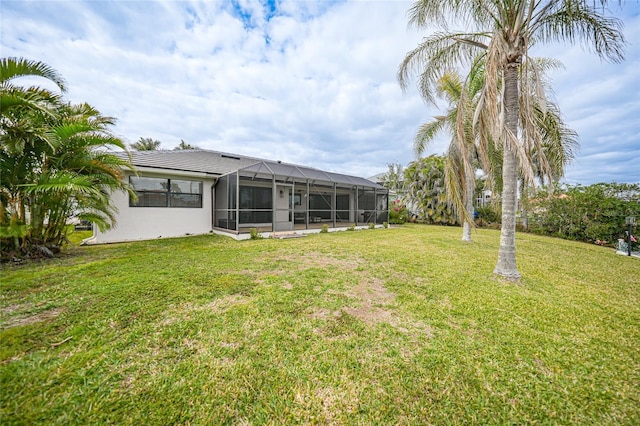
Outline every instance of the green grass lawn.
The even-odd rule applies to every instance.
[[[474,244],[460,242],[461,229],[411,225],[398,228],[312,235],[302,239],[237,241],[215,235],[70,249],[63,258],[0,269],[0,424],[286,424],[640,424],[640,260],[614,254],[612,249],[526,234],[517,235],[519,268],[523,278],[517,285],[497,279],[491,274],[497,258],[499,231],[474,230]]]

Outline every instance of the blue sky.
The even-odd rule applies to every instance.
[[[171,149],[183,140],[199,147],[262,157],[367,177],[387,170],[387,163],[413,161],[412,140],[418,126],[439,113],[437,108],[424,104],[414,89],[403,94],[396,80],[397,68],[405,54],[427,33],[407,28],[406,12],[412,3],[403,1],[163,1],[0,1],[1,55],[41,60],[59,71],[68,80],[68,100],[88,103],[119,120],[114,132],[130,144],[143,136],[162,140],[162,148]],[[576,160],[567,170],[565,182],[587,184],[598,182],[640,182],[640,2],[627,0],[621,8],[614,1],[610,12],[623,19],[628,43],[624,64],[608,64],[579,46],[559,45],[536,49],[532,55],[559,58],[566,67],[550,75],[555,97],[569,126],[579,132],[581,147]],[[444,135],[432,144],[427,153],[443,153],[449,140]]]

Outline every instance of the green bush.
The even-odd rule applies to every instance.
[[[406,190],[405,199],[412,207],[413,212],[417,214],[421,221],[428,224],[453,225],[457,223],[453,208],[447,198],[445,179],[445,156],[432,155],[410,163],[405,171],[404,181]]]
[[[323,233],[328,233],[329,227],[327,224],[323,224],[320,232]]]
[[[375,229],[375,224],[373,223],[369,223],[368,227],[370,228],[368,229]]]
[[[500,214],[497,210],[490,206],[486,206],[482,207],[476,207],[476,211],[478,216],[475,223],[479,226],[487,226],[493,224],[497,224],[501,223],[501,218]]]
[[[547,190],[540,190],[531,201],[532,207],[531,218],[529,226],[531,231],[540,234],[558,237],[565,239],[597,243],[605,245],[614,246],[619,238],[625,238],[625,232],[627,228],[624,217],[633,216],[640,219],[640,184],[599,183],[588,186],[565,186],[557,188],[550,194]]]
[[[408,212],[405,204],[404,204],[399,200],[395,200],[390,203],[389,212],[389,223],[394,224],[405,224],[408,220]]]
[[[255,228],[250,228],[250,239],[254,240],[263,238],[262,234]]]

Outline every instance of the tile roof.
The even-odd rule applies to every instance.
[[[214,175],[222,175],[239,170],[253,171],[257,172],[261,171],[291,177],[325,180],[330,182],[363,185],[383,188],[375,183],[360,177],[328,172],[313,168],[240,155],[201,149],[191,150],[169,150],[131,151],[132,164],[137,167],[145,167],[161,169],[208,173]]]
[[[140,151],[131,151],[132,161],[133,165],[139,167],[146,167],[171,170],[175,170],[207,173],[214,175],[221,175],[258,163],[260,159],[237,155],[207,150],[197,149],[191,150],[162,150]]]

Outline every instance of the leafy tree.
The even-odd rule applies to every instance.
[[[391,191],[395,193],[398,198],[401,198],[404,193],[404,169],[402,165],[398,163],[389,163],[388,166],[388,171],[382,177],[382,185]]]
[[[545,105],[545,101],[521,102],[522,99],[533,99],[532,95],[545,96],[540,91],[523,98],[519,92],[519,84],[530,79],[536,80],[538,73],[535,62],[529,60],[528,51],[534,42],[566,41],[570,43],[580,40],[591,43],[597,54],[615,62],[623,60],[624,37],[621,30],[622,24],[619,19],[607,17],[602,14],[608,1],[600,0],[601,9],[596,6],[596,0],[559,0],[542,2],[534,0],[417,0],[409,11],[409,25],[421,28],[439,28],[443,30],[425,38],[418,47],[407,54],[399,69],[398,78],[402,87],[407,87],[409,77],[415,72],[419,73],[419,89],[427,101],[434,102],[439,77],[456,66],[477,64],[478,55],[484,59],[485,79],[481,96],[478,103],[476,121],[483,120],[492,134],[492,139],[498,143],[502,154],[502,221],[500,247],[494,274],[515,280],[521,277],[516,265],[515,234],[518,176],[520,171],[528,181],[533,180],[532,154],[544,152],[539,148],[542,141],[534,125],[534,105]],[[464,31],[449,31],[448,23],[458,21],[464,24]]]
[[[183,140],[181,138],[181,141],[179,145],[174,148],[174,150],[189,150],[198,149],[198,147],[187,143]]]
[[[443,156],[431,155],[431,156],[420,159],[410,163],[405,170],[405,177],[406,199],[409,209],[416,212],[426,223],[436,224],[451,225],[456,223],[455,215],[447,199],[445,187],[445,159]]]
[[[141,137],[138,141],[130,145],[131,149],[138,151],[149,151],[158,150],[161,144],[161,142],[157,140],[150,138],[145,138]]]
[[[8,58],[0,61],[1,84],[0,95],[3,105],[0,115],[0,231],[0,253],[3,260],[24,255],[44,254],[52,256],[51,249],[59,246],[66,240],[67,222],[72,216],[93,221],[103,230],[114,224],[114,212],[109,200],[108,191],[128,188],[122,180],[122,169],[131,165],[105,149],[113,147],[124,148],[124,144],[110,133],[109,128],[116,120],[103,116],[95,109],[85,104],[75,106],[64,103],[60,96],[39,88],[23,88],[13,84],[8,76],[28,75],[31,68],[35,75],[62,81],[54,71],[39,62],[31,62],[21,59]]]

